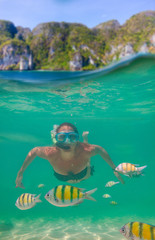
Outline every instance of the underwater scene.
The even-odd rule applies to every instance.
[[[148,238],[140,238],[138,234],[136,238],[126,238],[119,230],[126,224],[132,222],[140,222],[155,225],[155,157],[154,153],[155,143],[155,55],[139,55],[101,69],[85,72],[28,71],[0,71],[0,164],[0,187],[1,191],[0,204],[0,240],[12,239],[23,240],[36,240],[47,239],[94,240],[155,239],[153,233],[154,229],[150,231]],[[142,173],[134,176],[128,176],[128,174],[120,174],[126,184],[106,184],[111,181],[118,182],[113,170],[100,155],[91,156],[90,163],[94,168],[93,175],[83,181],[76,183],[70,183],[57,179],[54,173],[53,168],[47,160],[37,156],[24,171],[22,182],[25,188],[16,187],[16,177],[27,155],[33,148],[38,147],[52,146],[54,144],[51,137],[51,131],[54,125],[59,125],[65,122],[72,123],[79,130],[79,142],[83,142],[83,132],[88,132],[88,143],[98,145],[104,148],[108,153],[115,165],[118,166],[123,163],[131,163],[135,168],[146,166]],[[65,207],[54,206],[45,197],[49,191],[62,184],[64,192],[67,185],[73,186],[72,191],[78,186],[79,195],[95,189],[92,194],[76,204]],[[15,202],[24,193],[23,197],[27,196],[27,201],[31,201],[40,194],[38,201],[31,209],[21,210],[24,199]]]

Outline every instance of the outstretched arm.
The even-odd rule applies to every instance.
[[[116,168],[115,164],[114,164],[109,155],[105,150],[105,149],[101,147],[96,145],[94,150],[94,154],[92,155],[96,155],[99,154],[109,165],[113,170]],[[119,181],[123,184],[125,183],[123,179],[122,178],[119,173],[114,171],[115,176],[117,177]]]
[[[47,150],[50,148],[46,147],[37,147],[33,149],[28,153],[28,154],[22,166],[17,175],[16,182],[16,187],[19,187],[24,188],[23,183],[22,185],[23,174],[25,170],[28,166],[35,158],[37,156],[39,156],[40,157],[48,160],[49,151]]]

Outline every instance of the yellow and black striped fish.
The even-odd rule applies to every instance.
[[[119,204],[115,201],[111,201],[110,204],[112,205],[116,205]]]
[[[122,163],[118,165],[115,169],[115,171],[116,171],[125,175],[128,176],[132,177],[133,176],[137,176],[142,175],[142,170],[148,166],[146,165],[141,167],[137,167],[137,165],[129,163]]]
[[[155,226],[144,223],[138,222],[129,222],[120,229],[121,234],[125,236],[127,239],[132,240],[155,240]]]
[[[119,182],[110,181],[106,183],[105,187],[111,187],[119,183],[121,182]]]
[[[23,193],[20,197],[19,196],[15,204],[20,210],[26,210],[31,208],[35,206],[37,202],[41,202],[41,200],[39,198],[41,194],[39,194],[36,198],[35,196],[36,194]]]
[[[103,197],[104,198],[110,198],[112,197],[108,194],[104,194]]]
[[[97,201],[89,195],[93,193],[98,189],[96,188],[94,189],[84,193],[83,194],[82,189],[73,186],[65,185],[60,185],[58,186],[57,186],[51,190],[45,195],[45,199],[52,204],[59,207],[64,207],[76,205],[82,203],[84,199],[88,199],[90,200]]]

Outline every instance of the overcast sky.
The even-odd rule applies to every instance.
[[[53,21],[62,22],[60,21],[71,22],[75,22],[84,24],[90,28],[94,27],[100,23],[105,22],[109,20],[116,19],[122,24],[133,15],[142,11],[151,10],[155,10],[155,0],[0,0],[0,19],[12,21],[16,26],[28,27],[32,29],[40,23]]]

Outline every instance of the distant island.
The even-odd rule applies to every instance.
[[[35,27],[32,31],[28,28],[24,28],[20,26],[15,26],[12,22],[8,21],[0,20],[0,70],[61,70],[73,71],[84,70],[93,70],[107,65],[122,58],[139,52],[146,53],[151,53],[155,54],[155,11],[144,11],[133,16],[122,25],[121,26],[117,20],[113,20],[102,23],[91,29],[84,25],[76,23],[56,22],[41,23]]]

